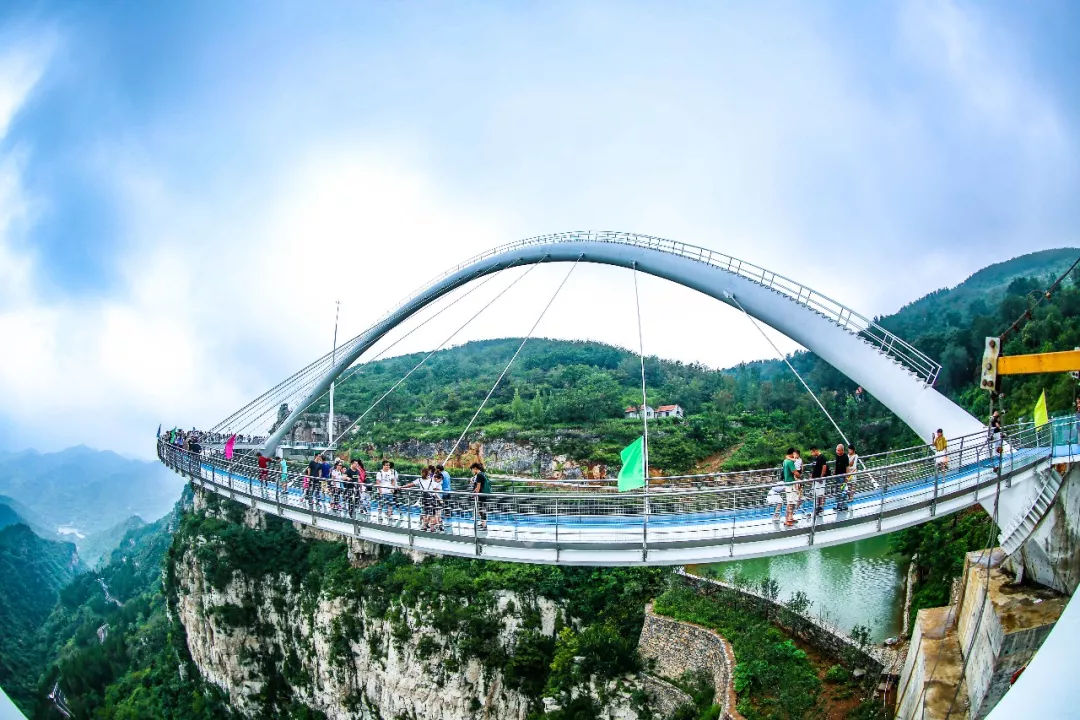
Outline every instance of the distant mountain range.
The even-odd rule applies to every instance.
[[[68,532],[71,540],[81,540],[114,527],[134,516],[153,521],[169,512],[181,493],[183,481],[157,463],[129,459],[109,451],[98,451],[82,445],[53,453],[42,453],[32,450],[13,453],[0,452],[0,494],[13,500],[19,505],[14,509],[45,538]]]

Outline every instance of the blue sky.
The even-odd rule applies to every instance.
[[[329,347],[334,299],[341,298],[343,334],[356,333],[423,280],[484,248],[540,233],[587,228],[631,230],[705,245],[795,277],[867,314],[882,314],[992,262],[1040,248],[1080,245],[1079,51],[1074,41],[1080,10],[1074,3],[424,3],[188,3],[11,3],[0,15],[0,333],[13,351],[0,366],[0,422],[8,446],[50,448],[81,442],[138,454],[156,423],[209,424]],[[678,288],[650,280],[643,284],[647,351],[721,367],[772,352],[740,316]],[[592,267],[574,277],[540,334],[634,343],[626,274]],[[471,331],[473,337],[521,334],[559,272],[556,268]],[[411,349],[437,344],[437,334],[416,337]]]

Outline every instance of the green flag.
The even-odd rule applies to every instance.
[[[1033,410],[1034,423],[1037,428],[1047,424],[1049,422],[1046,404],[1045,391],[1043,391]]]
[[[645,483],[644,452],[644,436],[641,436],[621,451],[621,459],[622,465],[618,478],[618,488],[620,492],[644,487]]]

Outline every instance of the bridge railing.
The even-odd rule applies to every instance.
[[[382,496],[377,489],[338,484],[289,472],[283,478],[279,468],[260,469],[251,456],[197,455],[160,441],[157,448],[162,462],[224,492],[232,492],[320,516],[337,517],[349,523],[375,523],[379,510],[393,518],[395,530],[410,533],[432,531],[437,523],[447,532],[480,537],[484,521],[491,523],[487,536],[518,540],[587,543],[647,544],[683,541],[735,542],[736,537],[792,532],[805,533],[811,545],[816,531],[837,522],[876,522],[879,530],[884,516],[921,504],[934,513],[938,500],[972,493],[971,503],[991,496],[985,486],[999,476],[1007,479],[1015,472],[1049,457],[1058,420],[1052,426],[1030,427],[995,439],[983,434],[961,437],[944,455],[916,458],[815,482],[805,479],[789,489],[775,482],[695,488],[667,485],[634,492],[596,491],[524,490],[522,486],[481,496],[459,489],[446,492],[428,492],[410,486]],[[788,498],[797,506],[798,520],[793,528],[785,525]],[[826,510],[820,514],[812,511],[816,502]]]
[[[550,244],[578,241],[612,243],[662,251],[714,266],[769,288],[825,316],[847,330],[859,336],[905,366],[931,386],[935,383],[941,368],[940,364],[913,346],[873,321],[839,302],[792,279],[726,254],[689,244],[652,236],[616,231],[573,231],[545,235],[514,241],[483,252],[460,263],[416,289],[402,302],[380,318],[380,322],[390,316],[411,299],[447,278],[476,263],[491,257],[518,249]]]

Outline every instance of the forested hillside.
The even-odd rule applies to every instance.
[[[59,677],[69,706],[77,717],[209,719],[230,717],[218,694],[185,668],[186,646],[183,626],[168,616],[162,588],[162,565],[180,517],[178,510],[156,522],[128,531],[106,564],[96,572],[81,575],[61,592],[59,600],[39,632],[39,641],[48,660],[30,717],[58,719],[62,716],[45,696]]]
[[[778,360],[755,362],[724,370],[648,357],[645,365],[651,405],[680,404],[688,414],[684,421],[659,420],[650,427],[650,457],[654,468],[670,474],[703,469],[733,469],[774,464],[785,446],[828,445],[839,441],[835,430],[789,370]],[[532,443],[545,451],[597,463],[618,464],[618,451],[640,433],[640,421],[623,419],[623,409],[640,401],[640,365],[633,352],[599,343],[531,339],[477,420],[473,438],[504,438]],[[937,291],[878,321],[944,364],[937,388],[979,416],[987,412],[987,394],[976,387],[976,372],[986,336],[1001,334],[1079,254],[1080,250],[1066,249],[1031,254],[984,269],[954,288]],[[438,352],[367,416],[348,444],[377,453],[403,440],[455,440],[519,344],[518,338],[474,342]],[[857,403],[854,384],[810,352],[799,352],[791,360],[847,434],[865,453],[922,441],[872,397]],[[1069,349],[1080,344],[1080,273],[1074,273],[1006,345],[1006,353]],[[370,363],[336,389],[337,411],[354,416],[363,412],[424,357],[417,354]],[[1039,391],[1045,386],[1052,409],[1065,411],[1071,404],[1076,383],[1065,375],[1006,379],[1004,387],[1008,420],[1029,414]]]
[[[70,582],[82,568],[74,545],[39,538],[26,524],[16,523],[0,529],[0,643],[0,683],[12,700],[25,709],[29,708],[44,656],[36,641],[36,632],[52,610],[62,588]]]
[[[81,446],[51,453],[39,453],[32,450],[16,453],[0,453],[0,494],[8,496],[29,508],[51,532],[60,526],[70,526],[85,536],[106,530],[136,514],[149,521],[167,514],[180,495],[183,482],[156,463],[126,458],[109,451],[100,451]]]

